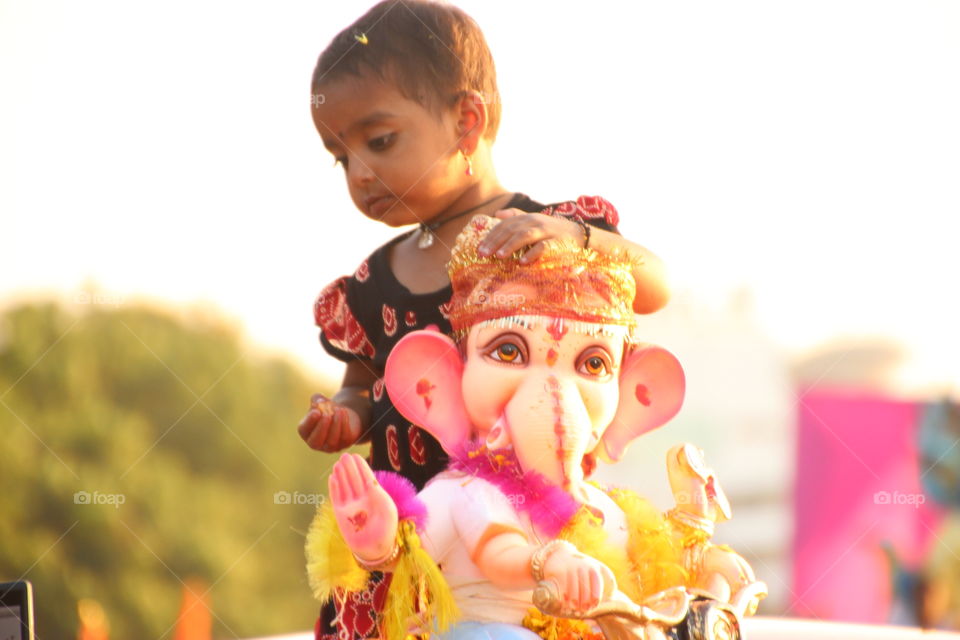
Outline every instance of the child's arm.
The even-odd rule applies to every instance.
[[[525,212],[515,209],[498,211],[495,216],[504,221],[489,233],[479,248],[482,255],[495,255],[505,257],[526,246],[532,247],[522,257],[524,263],[536,260],[543,251],[542,241],[552,238],[572,238],[582,244],[585,240],[584,229],[572,219]],[[642,263],[634,272],[637,294],[634,300],[634,312],[642,314],[651,313],[663,307],[669,299],[670,294],[663,263],[653,252],[615,233],[591,226],[590,231],[589,246],[600,251],[625,250],[640,258]]]
[[[329,452],[339,451],[352,445],[369,439],[369,429],[371,421],[372,405],[369,393],[370,386],[379,378],[378,374],[362,361],[356,360],[347,363],[341,389],[329,400],[316,393],[311,400],[311,408],[298,426],[298,432],[303,440],[313,449]]]

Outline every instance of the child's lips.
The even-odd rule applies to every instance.
[[[377,215],[384,212],[386,208],[390,205],[391,197],[388,195],[381,195],[377,196],[371,196],[365,199],[364,203],[368,213],[372,215]]]

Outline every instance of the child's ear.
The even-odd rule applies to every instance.
[[[468,153],[474,152],[488,125],[488,113],[486,104],[482,94],[476,91],[466,91],[456,103],[457,133],[461,141],[461,148]]]

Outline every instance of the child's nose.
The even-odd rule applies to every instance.
[[[349,168],[348,172],[350,180],[355,186],[364,186],[370,183],[376,177],[374,172],[368,165],[358,158],[353,158],[349,164]]]

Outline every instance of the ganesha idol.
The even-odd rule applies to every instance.
[[[448,268],[454,292],[451,314],[455,340],[433,330],[412,332],[397,344],[386,363],[385,386],[393,402],[404,415],[437,438],[450,457],[450,465],[417,493],[406,480],[392,473],[373,472],[360,456],[344,453],[329,476],[329,502],[319,509],[307,538],[308,576],[318,599],[341,598],[363,587],[371,570],[392,574],[381,621],[380,637],[399,640],[412,633],[446,640],[501,639],[590,639],[739,638],[741,616],[752,615],[766,590],[744,559],[728,547],[710,543],[715,523],[730,516],[730,508],[718,483],[696,447],[685,443],[668,451],[666,469],[677,506],[664,513],[630,489],[606,488],[588,480],[598,461],[617,462],[633,440],[673,418],[684,396],[684,374],[678,361],[663,348],[638,342],[633,308],[635,259],[625,254],[608,255],[552,239],[535,262],[479,256],[477,246],[498,221],[478,215],[459,236]]]

